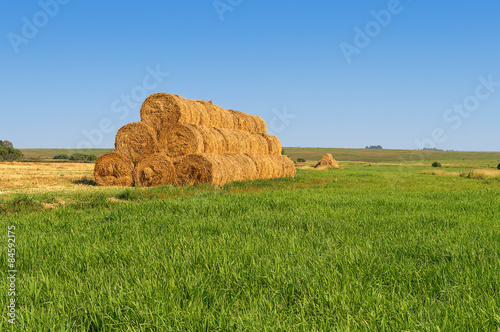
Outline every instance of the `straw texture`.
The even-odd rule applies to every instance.
[[[97,184],[103,186],[130,186],[134,184],[133,175],[134,165],[132,161],[121,154],[114,151],[101,155],[96,162],[94,170],[94,176]]]

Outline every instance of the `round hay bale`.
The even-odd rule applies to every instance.
[[[247,153],[251,152],[250,140],[248,138],[248,133],[238,130],[234,130],[222,128],[216,128],[221,134],[224,138],[226,145],[226,153]]]
[[[160,132],[159,140],[159,144],[162,150],[166,151],[169,156],[176,158],[190,154],[196,154],[203,153],[204,149],[203,137],[195,125],[183,124],[174,124],[169,126]]]
[[[178,183],[185,185],[203,184],[206,183],[219,186],[228,182],[228,172],[221,156],[212,154],[193,154],[185,157],[177,164]]]
[[[269,146],[268,142],[264,136],[262,135],[264,134],[247,133],[247,138],[249,141],[250,145],[248,153],[257,154],[268,155],[269,153]]]
[[[223,154],[228,152],[226,141],[225,137],[223,135],[220,131],[213,127],[197,126],[197,129],[201,135],[203,142],[203,153]]]
[[[188,100],[176,95],[161,93],[150,95],[142,104],[140,113],[141,117],[141,121],[153,128],[159,133],[167,126],[175,123],[201,125],[212,127],[231,129],[239,129],[240,125],[242,130],[257,133],[266,133],[266,124],[260,117],[239,112],[237,120],[235,116],[236,111],[232,112],[213,104],[212,102]],[[237,123],[243,123],[238,126]]]
[[[133,175],[134,165],[132,161],[123,155],[115,151],[113,151],[102,155],[97,159],[94,170],[94,176],[97,184],[103,186],[131,186],[134,184]]]
[[[339,164],[337,162],[333,157],[332,154],[326,153],[328,154],[323,154],[317,165],[315,165],[315,168],[318,168],[322,166],[326,166],[332,168],[340,168]]]
[[[258,174],[255,164],[251,158],[244,154],[225,154],[221,155],[207,154],[193,154],[183,158],[177,166],[178,183],[190,185],[206,183],[219,186],[234,181],[240,181],[249,180],[257,178]]]
[[[172,160],[165,153],[161,152],[149,156],[143,159],[135,166],[134,173],[134,179],[135,185],[142,187],[148,187],[175,183],[176,179],[176,172]]]
[[[284,155],[280,155],[278,156],[271,156],[275,162],[281,169],[281,173],[280,177],[292,177],[295,175],[296,171],[295,165],[293,161],[288,157]]]
[[[122,154],[131,160],[135,163],[139,161],[143,158],[151,154],[153,154],[159,151],[159,147],[154,130],[147,125],[141,122],[133,122],[124,126],[118,130],[115,140],[115,149],[117,152]]]
[[[279,139],[275,136],[266,134],[259,134],[267,141],[268,147],[268,154],[273,155],[281,155],[282,149],[281,143]]]
[[[273,159],[269,155],[253,154],[247,154],[248,158],[249,156],[255,164],[257,172],[257,178],[262,179],[268,179],[275,178],[280,176],[279,171],[280,169]]]
[[[223,162],[225,163],[228,174],[228,181],[241,181],[257,179],[258,177],[258,173],[256,165],[253,161],[248,155],[241,153],[230,153],[222,155]]]
[[[189,107],[189,102],[183,98],[176,95],[163,93],[158,93],[148,96],[141,107],[140,113],[141,121],[153,128],[159,133],[164,128],[171,124],[180,122],[185,123],[191,123],[193,118],[191,113],[193,108]]]

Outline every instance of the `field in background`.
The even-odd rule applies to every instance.
[[[238,182],[219,187],[212,186],[136,188],[94,186],[92,175],[93,164],[49,163],[0,163],[0,228],[4,230],[4,244],[8,225],[16,226],[16,329],[38,331],[61,330],[103,331],[124,330],[176,330],[189,331],[212,330],[302,330],[306,331],[413,330],[500,330],[500,280],[497,275],[500,268],[500,172],[493,169],[500,162],[498,153],[447,152],[430,161],[398,164],[399,153],[391,150],[285,148],[287,154],[308,159],[311,164],[324,153],[333,153],[346,169],[311,170],[299,169],[295,178]],[[1,292],[2,314],[6,318],[8,295]],[[429,163],[436,160],[448,167],[432,168]],[[8,280],[4,277],[0,282],[0,289],[8,290]],[[0,323],[0,330],[7,330],[8,324],[4,318]],[[7,260],[2,259],[0,269],[8,271]]]
[[[23,154],[25,159],[32,160],[51,161],[54,156],[62,154],[71,155],[71,154],[80,153],[90,155],[88,154],[93,154],[99,157],[101,155],[107,152],[112,151],[112,149],[19,149]]]
[[[477,167],[496,168],[500,161],[500,152],[478,152],[444,151],[401,150],[379,149],[355,149],[333,148],[308,148],[286,147],[284,152],[296,161],[298,157],[310,161],[318,161],[323,153],[331,153],[337,161],[349,161],[357,162],[402,164],[430,166],[433,161],[440,161],[443,167]]]
[[[333,148],[312,148],[284,147],[286,154],[296,161],[299,157],[307,160],[306,164],[313,164],[319,160],[324,153],[331,153],[337,161],[343,161],[356,162],[402,164],[427,166],[435,161],[439,161],[445,167],[474,167],[495,168],[500,162],[500,152],[473,152],[451,151],[431,151],[376,149],[355,149]],[[51,161],[54,156],[60,154],[70,155],[74,153],[93,154],[99,156],[113,149],[84,149],[80,150],[76,149],[20,149],[26,159],[38,159],[41,161]]]

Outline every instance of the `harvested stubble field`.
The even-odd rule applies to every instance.
[[[2,178],[17,177],[0,185],[1,228],[16,225],[16,255],[18,274],[16,297],[17,330],[115,331],[120,330],[198,331],[203,330],[363,331],[382,330],[470,330],[497,331],[500,327],[500,250],[500,178],[495,170],[481,166],[491,155],[468,159],[462,154],[447,159],[448,168],[438,169],[413,165],[395,166],[397,159],[382,158],[381,162],[343,159],[330,150],[346,169],[298,170],[294,178],[237,182],[218,187],[206,185],[182,187],[164,186],[149,188],[103,188],[90,185],[90,181],[73,182],[92,175],[92,164],[78,164],[64,170],[30,163],[22,169],[2,165]],[[45,174],[47,185],[38,188],[25,177]],[[6,317],[7,292],[2,292],[2,315]],[[8,289],[7,281],[4,277],[0,283],[1,289]],[[7,271],[7,261],[0,260],[0,268]],[[0,330],[8,330],[4,318],[0,323]],[[469,165],[478,165],[482,170],[471,169]]]

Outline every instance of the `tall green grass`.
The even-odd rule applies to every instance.
[[[128,189],[113,193],[118,202],[112,202],[103,194],[85,206],[69,206],[51,210],[38,209],[35,196],[22,199],[26,206],[4,214],[0,222],[5,235],[8,225],[16,225],[18,270],[17,321],[15,328],[20,331],[78,330],[85,331],[222,331],[231,330],[254,331],[319,331],[402,330],[435,331],[468,330],[495,331],[500,329],[500,183],[460,177],[442,177],[399,170],[391,167],[354,167],[343,170],[319,171],[298,171],[296,178],[230,184],[221,188],[212,187]],[[7,330],[6,313],[7,294],[1,291],[3,316],[0,330]],[[3,258],[0,267],[6,272],[8,263]],[[6,279],[2,278],[0,288],[6,291]]]

